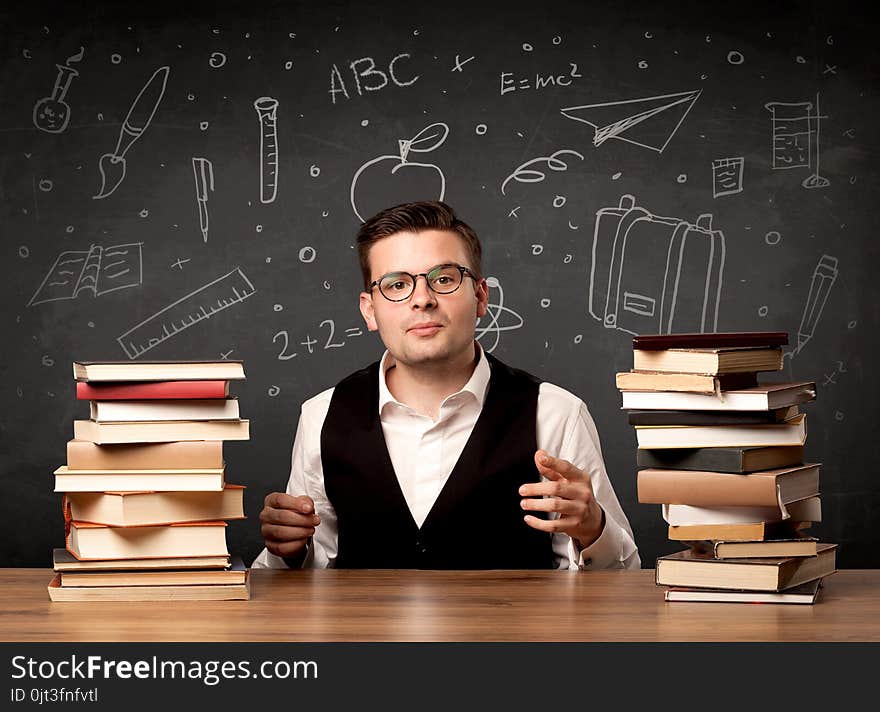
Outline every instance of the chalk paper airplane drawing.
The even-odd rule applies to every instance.
[[[635,99],[575,106],[561,109],[561,113],[566,117],[592,126],[595,130],[593,144],[597,147],[609,139],[619,139],[661,153],[666,147],[701,94],[700,90]]]

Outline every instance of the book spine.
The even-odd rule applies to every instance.
[[[639,467],[663,468],[697,470],[732,473],[742,473],[744,467],[742,451],[731,449],[714,448],[690,449],[677,449],[673,448],[656,450],[648,449],[641,449],[637,451],[637,463]]]
[[[80,400],[127,400],[178,399],[221,399],[227,396],[228,388],[227,381],[221,380],[203,381],[166,381],[139,383],[97,385],[85,382],[76,382],[76,397]]]
[[[702,506],[777,506],[776,477],[761,475],[745,475],[713,472],[646,469],[639,471],[637,479],[638,502],[649,504],[676,504]]]
[[[91,401],[91,419],[96,421],[115,422],[176,421],[181,420],[194,421],[237,420],[239,416],[238,399],[232,399],[181,400],[107,401]]]
[[[90,420],[74,420],[74,439],[91,441],[98,444],[168,443],[183,440],[249,440],[249,420],[188,421],[148,421],[132,423],[128,422],[98,422]]]
[[[72,440],[67,443],[67,465],[69,470],[115,470],[154,469],[215,469],[223,467],[222,441],[184,441],[164,443],[101,445],[85,440]]]

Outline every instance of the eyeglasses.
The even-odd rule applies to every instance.
[[[389,273],[370,283],[369,291],[377,285],[383,297],[392,302],[399,302],[407,300],[414,292],[418,277],[424,277],[427,285],[430,290],[438,294],[449,294],[455,292],[461,285],[465,274],[477,281],[478,277],[466,267],[455,264],[442,264],[434,267],[426,273],[413,274],[403,271]]]

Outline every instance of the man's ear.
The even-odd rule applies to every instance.
[[[477,301],[477,306],[476,315],[478,319],[485,316],[488,311],[488,287],[485,277],[476,282],[475,285],[475,293]]]
[[[377,331],[378,327],[375,318],[371,293],[361,291],[359,299],[359,306],[361,313],[369,331]]]

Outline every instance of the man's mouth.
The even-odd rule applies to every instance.
[[[407,330],[408,333],[412,333],[416,335],[423,336],[430,335],[436,333],[443,326],[435,322],[426,322],[426,323],[414,325]]]

